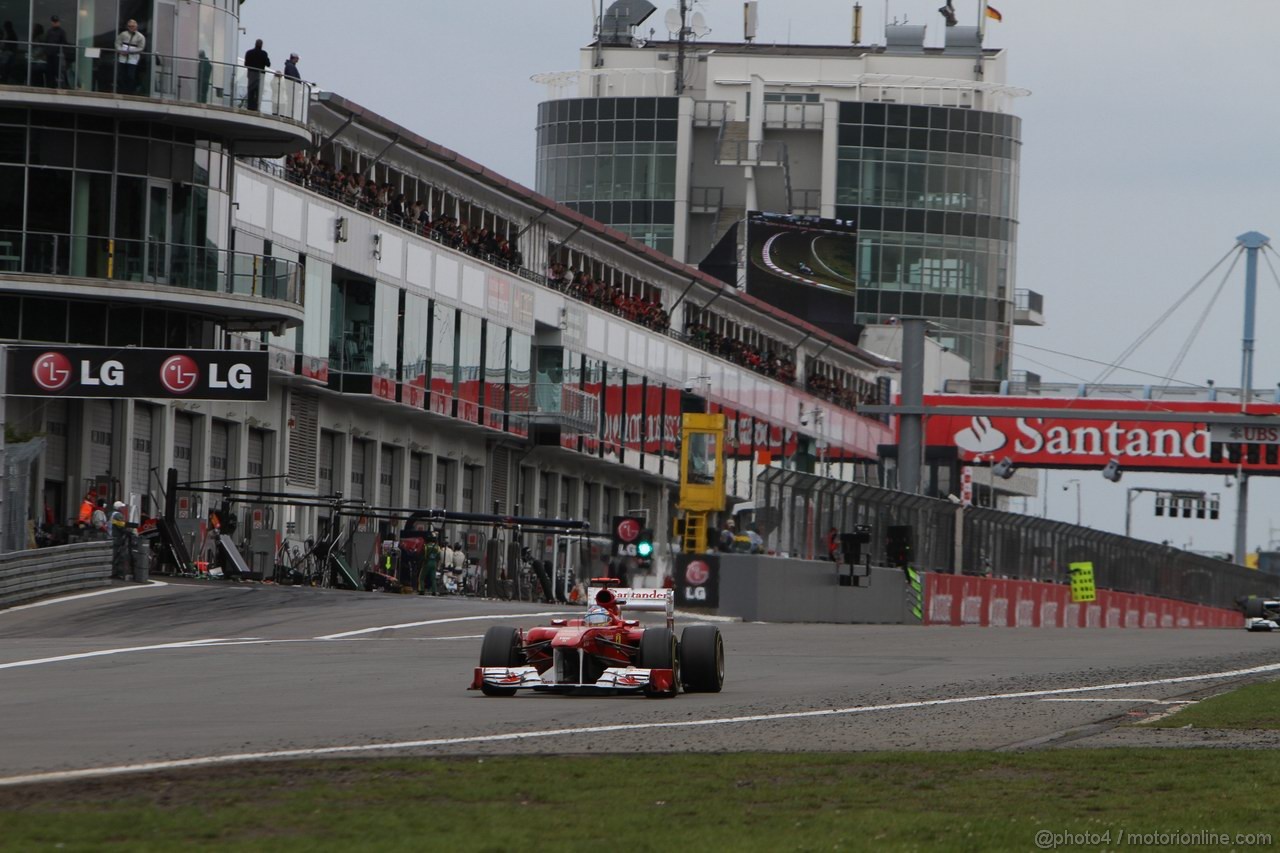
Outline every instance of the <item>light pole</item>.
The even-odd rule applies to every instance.
[[[1062,489],[1065,491],[1069,489],[1071,485],[1075,484],[1076,494],[1076,526],[1081,526],[1082,522],[1081,487],[1081,481],[1077,478],[1073,478],[1065,482]]]

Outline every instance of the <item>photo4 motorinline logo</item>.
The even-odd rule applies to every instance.
[[[1273,837],[1270,833],[1235,833],[1210,830],[1196,830],[1136,832],[1119,829],[1109,829],[1104,831],[1058,832],[1043,829],[1036,833],[1034,842],[1037,849],[1048,850],[1070,847],[1095,847],[1111,845],[1118,847],[1209,847],[1218,846],[1231,848],[1258,846],[1271,846]]]

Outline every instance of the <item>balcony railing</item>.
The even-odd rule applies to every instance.
[[[723,199],[724,189],[720,187],[702,187],[694,186],[689,188],[689,204],[691,213],[715,213],[723,207]]]
[[[283,76],[275,71],[255,72],[237,64],[214,62],[204,57],[170,56],[147,52],[139,55],[136,66],[120,62],[121,56],[113,48],[76,45],[57,46],[43,43],[5,41],[0,46],[0,86],[20,86],[121,95],[192,104],[217,106],[306,124],[311,91],[309,83]]]
[[[732,104],[727,101],[698,101],[694,103],[693,118],[694,127],[716,127],[732,119]]]
[[[772,102],[764,104],[763,122],[765,127],[777,129],[790,129],[819,130],[823,127],[824,107],[822,103],[783,103]]]
[[[718,165],[782,165],[787,161],[786,144],[777,140],[724,140],[719,149]]]
[[[511,387],[509,410],[511,414],[523,416],[533,423],[555,423],[580,432],[592,432],[598,427],[599,401],[597,397],[578,388],[558,383],[545,382]]]
[[[791,214],[810,215],[819,215],[821,208],[821,189],[793,189],[790,193],[790,210]]]
[[[158,242],[46,233],[0,231],[0,273],[107,279],[114,281],[158,284],[182,289],[258,297],[301,305],[303,297],[298,263],[284,259],[214,248]]]

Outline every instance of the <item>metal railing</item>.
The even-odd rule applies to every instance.
[[[693,212],[705,212],[718,211],[723,205],[724,188],[720,187],[690,187],[689,191],[690,195],[690,207]]]
[[[784,165],[787,161],[786,144],[778,140],[722,140],[718,149],[720,164],[735,164],[742,163],[759,165],[764,164]],[[727,148],[730,156],[724,155]]]
[[[233,63],[214,62],[206,57],[173,56],[147,52],[136,55],[136,64],[119,61],[125,57],[112,47],[0,41],[0,86],[21,86],[131,96],[172,102],[216,106],[306,124],[312,84],[270,70],[258,72]]]
[[[546,422],[557,423],[581,432],[594,431],[599,422],[599,400],[597,396],[564,383],[540,382],[528,385],[512,386],[509,398],[508,411],[514,415],[523,415],[531,422]]]
[[[764,104],[763,122],[765,127],[777,129],[792,129],[819,130],[823,128],[824,108],[822,103],[786,103],[770,102]]]
[[[1241,595],[1275,595],[1278,579],[1224,561],[1112,533],[1031,516],[978,507],[963,508],[948,501],[777,468],[763,470],[757,481],[755,518],[768,549],[798,557],[825,558],[828,530],[849,531],[861,523],[871,527],[870,554],[879,561],[889,525],[909,525],[912,529],[912,565],[919,570],[1060,583],[1069,583],[1068,565],[1073,562],[1092,561],[1098,587],[1117,591],[1160,596],[1211,606],[1233,608]],[[960,546],[957,550],[957,512],[962,514]]]
[[[1021,311],[1028,311],[1043,314],[1043,295],[1038,292],[1027,289],[1015,289],[1015,309]]]
[[[821,189],[792,189],[790,193],[789,205],[791,214],[808,214],[817,215],[821,209]]]
[[[732,119],[732,103],[727,101],[697,101],[694,104],[693,121],[694,127],[714,127]]]
[[[13,273],[106,279],[115,281],[159,284],[180,289],[251,296],[302,305],[303,297],[299,264],[285,259],[208,247],[102,237],[31,232],[0,231],[0,274]]]

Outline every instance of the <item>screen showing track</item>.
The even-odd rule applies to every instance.
[[[745,279],[747,292],[856,344],[861,328],[855,321],[855,297],[857,286],[857,230],[855,221],[750,211],[746,218]]]

